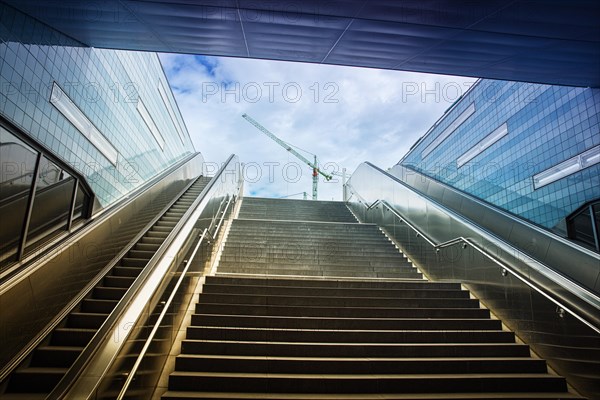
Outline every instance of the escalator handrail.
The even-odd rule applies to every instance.
[[[537,292],[554,303],[561,309],[570,314],[595,331],[600,333],[600,328],[591,323],[560,301],[549,295],[541,288],[530,280],[525,277],[515,269],[490,254],[477,243],[468,238],[461,236],[436,244],[421,231],[403,217],[385,200],[379,199],[366,208],[372,208],[380,204],[384,206],[396,216],[400,220],[416,232],[417,236],[421,236],[426,241],[438,252],[442,249],[453,245],[461,243],[472,246],[478,252],[496,264],[503,268],[503,271],[509,272],[518,279]],[[585,289],[560,275],[548,277],[555,281],[559,279],[562,281],[568,281],[569,285],[576,285],[578,290],[585,298],[588,303],[600,308],[600,299]]]
[[[549,230],[525,219],[493,205],[474,196],[468,193],[446,184],[428,176],[421,174],[421,172],[409,166],[401,166],[416,174],[419,174],[430,179],[440,185],[445,189],[457,194],[469,200],[486,209],[509,219],[550,239],[575,250],[597,258],[600,257],[598,253],[572,241]],[[380,169],[369,162],[364,163],[379,171],[383,172],[388,176],[423,197],[428,198],[423,193],[407,184],[396,177]]]
[[[121,400],[125,397],[130,385],[133,381],[136,373],[144,358],[164,318],[169,307],[176,295],[178,290],[186,275],[189,268],[192,263],[203,240],[210,232],[213,227],[213,222],[210,227],[204,229],[197,244],[188,260],[183,260],[186,264],[176,284],[170,294],[168,299],[164,305],[162,311],[154,325],[151,332],[144,345],[133,366],[127,375],[127,378],[116,400]],[[217,212],[218,222],[214,233],[209,237],[214,240],[226,215],[231,203],[235,201],[235,196],[227,196],[221,203]],[[226,201],[225,209],[221,211],[222,206],[224,201]]]
[[[119,261],[120,259],[124,257],[139,240],[178,199],[193,183],[193,180],[159,212],[155,218],[146,224],[134,238],[81,290],[78,295],[69,302],[53,319],[53,320],[42,329],[37,336],[24,347],[0,372],[0,382],[4,381],[12,372],[57,326],[64,318],[68,316],[71,312],[89,293]]]
[[[112,329],[117,321],[125,311],[128,306],[138,294],[139,290],[153,271],[157,265],[162,259],[164,254],[181,232],[182,228],[204,199],[208,197],[216,183],[227,169],[234,158],[236,154],[232,154],[193,202],[188,209],[168,235],[154,255],[123,296],[70,368],[47,398],[47,400],[61,399],[66,395],[96,352],[99,346],[106,337],[111,334]],[[101,381],[102,377],[98,377],[97,382]]]
[[[49,247],[58,243],[66,241],[69,243],[74,243],[82,237],[87,234],[100,224],[126,207],[167,176],[171,174],[196,157],[201,155],[201,153],[194,153],[186,157],[160,174],[151,179],[108,208],[103,209],[91,216],[81,228],[73,232],[67,232],[48,243],[48,247],[43,247],[34,253],[41,255],[35,259],[26,256],[24,260],[7,270],[2,272],[2,279],[9,277],[0,286],[0,294],[20,282],[36,269],[60,252],[64,250],[64,246],[57,246],[53,249],[49,249]],[[27,263],[30,263],[24,269],[22,265]]]
[[[129,373],[125,382],[116,400],[122,400],[133,381],[134,377],[154,338],[161,324],[187,273],[196,255],[199,248],[208,232],[208,228],[205,228],[200,236],[200,238],[188,260],[184,260],[185,266],[167,300],[163,306],[163,308],[153,327],[151,332],[146,340],[142,349]]]
[[[184,260],[185,266],[177,282],[171,292],[168,299],[163,306],[162,311],[154,325],[151,332],[146,340],[142,349],[137,357],[133,366],[127,375],[127,378],[116,400],[122,400],[133,381],[134,377],[150,346],[163,320],[165,315],[186,275],[189,268],[193,261],[202,242],[212,229],[214,224],[217,219],[213,219],[209,227],[204,229],[200,236],[200,238],[188,260]],[[236,196],[227,196],[219,205],[219,209],[215,215],[219,222],[214,232],[210,237],[214,240],[224,218],[230,205]],[[225,209],[221,211],[222,205],[226,201]]]

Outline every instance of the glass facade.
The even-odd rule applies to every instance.
[[[549,229],[554,229],[566,234],[564,226],[565,218],[586,203],[600,198],[600,165],[597,154],[600,143],[600,89],[555,86],[503,81],[480,80],[440,118],[437,122],[398,163],[418,171],[531,222]]]
[[[4,4],[0,3],[0,116],[12,124],[54,156],[85,177],[100,204],[105,207],[113,203],[179,160],[195,151],[157,55],[153,53],[106,50],[82,47],[78,43]],[[151,118],[153,126],[149,127],[140,111],[140,106]]]

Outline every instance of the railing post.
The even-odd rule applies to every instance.
[[[21,260],[25,251],[29,226],[31,220],[32,210],[34,204],[34,200],[36,192],[40,165],[43,154],[39,151],[36,161],[32,179],[32,183],[30,189],[25,218],[23,224],[17,255],[17,261]]]

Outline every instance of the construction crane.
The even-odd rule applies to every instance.
[[[317,156],[314,154],[314,162],[310,161],[297,151],[289,144],[282,140],[248,115],[244,113],[242,117],[255,127],[288,151],[310,167],[313,171],[312,176],[313,182],[312,199],[317,201],[318,193],[318,175],[320,174],[328,181],[332,179],[332,175],[322,171],[318,167]]]

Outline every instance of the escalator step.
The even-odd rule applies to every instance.
[[[150,260],[155,253],[155,251],[139,250],[135,249],[128,251],[128,256],[132,258],[137,258],[141,259]]]
[[[177,223],[178,222],[167,220],[162,219],[156,222],[155,227],[167,227],[171,229],[172,230],[175,226]]]
[[[62,327],[60,328],[56,328],[52,333],[50,344],[58,346],[83,346],[87,345],[93,336],[96,332],[96,329],[91,329],[79,328],[81,329],[73,328]]]
[[[143,269],[144,268],[136,267],[115,266],[112,271],[112,274],[116,276],[133,277],[135,277],[139,275],[139,274]]]
[[[165,240],[161,237],[158,237],[144,236],[138,244],[149,244],[156,245],[160,246],[164,241]]]
[[[81,308],[82,312],[99,313],[110,313],[118,303],[118,300],[94,299],[84,299],[82,303]]]
[[[121,265],[128,267],[144,267],[147,265],[148,261],[147,259],[136,258],[130,257],[124,257],[121,261]]]
[[[10,378],[7,391],[11,392],[30,393],[48,393],[53,389],[68,370],[67,368],[48,368],[39,367],[35,368],[25,368],[14,371]]]
[[[67,322],[67,326],[73,328],[98,329],[106,319],[109,314],[99,313],[91,313],[73,312],[69,314]]]
[[[93,291],[93,298],[98,299],[116,300],[120,300],[123,296],[127,290],[127,288],[118,288],[112,287],[96,286]]]
[[[151,228],[151,232],[163,232],[168,233],[172,231],[173,227],[171,226],[164,226],[156,225],[156,224]]]
[[[137,250],[154,253],[155,252],[159,249],[160,245],[160,243],[150,243],[138,242],[134,247],[135,250]]]
[[[158,231],[154,230],[149,230],[151,231],[146,232],[145,237],[152,238],[160,238],[162,243],[166,237],[167,237],[169,232]]]
[[[106,287],[129,288],[134,281],[135,281],[135,277],[134,277],[108,275],[104,279],[104,286]]]
[[[39,346],[34,352],[30,367],[48,367],[69,368],[75,361],[79,354],[83,351],[84,347],[58,346]]]

